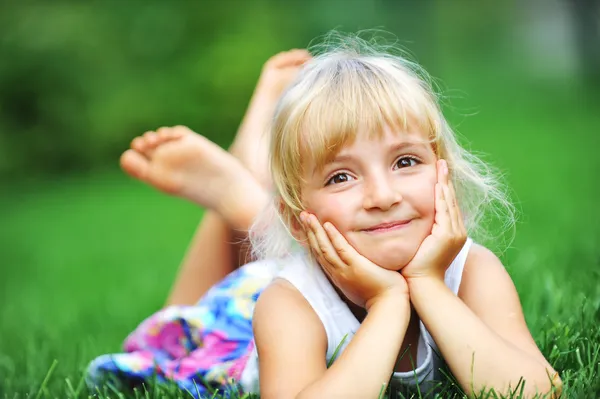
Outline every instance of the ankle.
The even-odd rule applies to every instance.
[[[250,105],[258,105],[259,107],[274,108],[282,94],[282,90],[280,88],[276,83],[261,79],[257,84],[250,101]]]
[[[269,197],[267,191],[262,187],[258,181],[252,179],[244,184],[236,185],[228,190],[228,194],[219,203],[216,210],[227,222],[232,228],[238,231],[248,231],[259,213],[266,207]]]

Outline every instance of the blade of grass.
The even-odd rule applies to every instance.
[[[327,369],[328,368],[332,365],[343,345],[347,338],[349,334],[345,334],[340,342],[337,346],[332,356],[327,365]]]
[[[58,363],[59,362],[55,359],[52,363],[40,387],[35,398],[35,399],[39,399],[41,397],[42,393],[46,393],[45,390],[46,390],[46,386],[52,374]]]

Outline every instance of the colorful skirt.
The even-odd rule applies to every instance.
[[[254,347],[252,328],[252,315],[258,296],[274,277],[275,273],[269,262],[255,262],[246,265],[235,271],[211,289],[193,306],[171,306],[159,311],[142,322],[125,340],[123,353],[102,355],[92,361],[87,370],[86,383],[93,388],[110,382],[119,388],[139,386],[153,382],[177,384],[179,388],[196,397],[218,390],[228,389],[233,382],[238,380]]]

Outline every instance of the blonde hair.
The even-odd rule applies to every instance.
[[[271,132],[270,163],[275,193],[273,202],[257,220],[250,234],[255,255],[259,258],[283,256],[291,250],[293,243],[289,228],[303,209],[301,193],[304,158],[309,153],[318,167],[323,165],[346,145],[352,144],[359,131],[368,133],[370,139],[380,137],[386,127],[400,129],[417,128],[426,133],[437,157],[447,160],[451,177],[469,235],[481,241],[491,238],[482,226],[490,218],[502,221],[504,229],[514,226],[515,212],[497,173],[488,165],[461,146],[441,111],[439,100],[430,77],[418,64],[410,61],[393,46],[383,46],[363,39],[358,35],[343,35],[335,32],[328,35],[324,43],[311,49],[314,56],[279,100],[274,117]]]

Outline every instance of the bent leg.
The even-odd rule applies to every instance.
[[[182,262],[166,302],[164,306],[179,305],[193,305],[212,286],[233,270],[235,257],[231,243],[233,238],[232,231],[222,217],[213,211],[207,211],[198,226]]]

